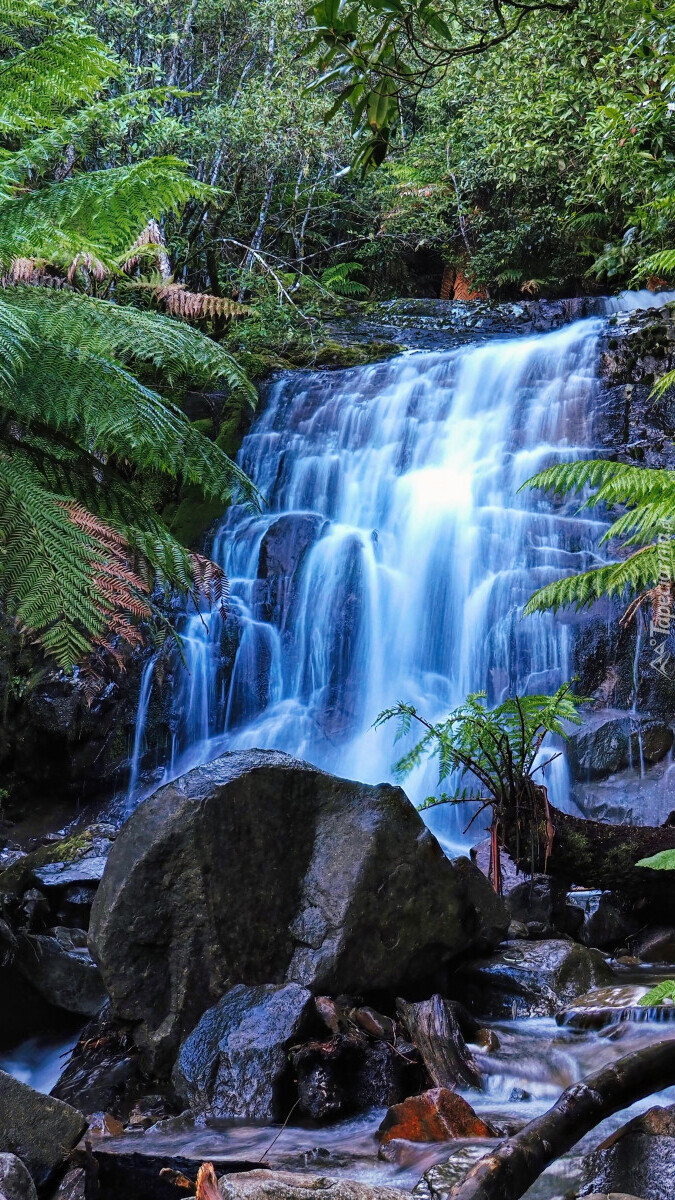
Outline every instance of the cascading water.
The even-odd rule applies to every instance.
[[[512,690],[549,691],[572,673],[569,626],[549,616],[521,617],[523,603],[538,585],[596,561],[600,524],[518,489],[531,474],[552,462],[589,453],[600,319],[589,319],[549,334],[396,358],[385,363],[336,373],[296,373],[275,383],[263,413],[244,442],[239,459],[268,502],[262,516],[234,507],[220,526],[211,551],[230,577],[232,596],[226,620],[217,612],[195,613],[184,620],[186,669],[180,670],[174,698],[175,736],[166,779],[229,748],[279,748],[342,775],[372,782],[391,777],[394,730],[372,730],[378,712],[402,698],[435,720],[473,691],[485,690],[492,704]],[[449,847],[461,844],[468,813],[445,807],[429,814],[436,834]],[[557,803],[565,803],[566,769],[562,757],[548,771],[547,782]],[[434,791],[434,771],[427,767],[405,785],[416,800]]]

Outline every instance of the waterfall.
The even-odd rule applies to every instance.
[[[601,319],[587,319],[554,332],[429,353],[403,355],[380,364],[337,372],[295,372],[277,380],[238,457],[268,502],[262,515],[234,507],[225,515],[210,552],[228,573],[232,594],[228,612],[194,612],[183,620],[185,667],[176,666],[173,703],[175,734],[166,779],[229,748],[279,748],[344,776],[374,783],[392,777],[394,729],[372,730],[376,714],[400,699],[413,703],[427,719],[437,720],[472,691],[485,690],[493,704],[512,691],[549,692],[572,673],[570,624],[546,614],[522,619],[522,606],[536,586],[598,562],[597,542],[605,525],[570,506],[518,489],[529,476],[550,463],[592,454],[592,414]],[[429,824],[448,848],[461,845],[469,811],[446,806],[428,813]],[[434,792],[434,770],[429,764],[405,783],[415,801]],[[564,803],[567,790],[566,765],[560,757],[546,775],[554,801]]]

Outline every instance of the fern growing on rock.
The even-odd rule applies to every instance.
[[[408,736],[414,726],[422,726],[423,736],[393,765],[396,778],[404,779],[428,757],[437,757],[439,787],[453,776],[461,782],[453,792],[429,797],[423,807],[469,801],[477,806],[469,825],[486,809],[491,813],[490,837],[491,841],[490,876],[497,891],[501,891],[500,846],[507,826],[513,830],[516,858],[520,860],[520,850],[541,834],[548,845],[552,839],[543,769],[561,753],[554,750],[540,758],[544,738],[552,734],[565,739],[567,723],[580,724],[579,707],[584,701],[572,695],[570,683],[565,683],[552,695],[511,696],[491,710],[485,705],[485,693],[471,694],[441,722],[431,723],[419,714],[413,706],[402,702],[380,713],[375,723],[376,728],[394,719],[397,723],[396,740]]]
[[[135,485],[136,473],[149,471],[198,485],[207,495],[226,503],[233,497],[257,501],[255,488],[225,453],[192,425],[178,405],[157,390],[154,379],[170,390],[183,382],[226,387],[248,405],[255,402],[255,390],[233,358],[183,320],[93,297],[91,281],[116,278],[142,244],[147,225],[194,197],[206,201],[210,190],[192,179],[183,163],[167,157],[96,171],[77,168],[79,145],[102,107],[121,104],[100,94],[120,68],[99,40],[76,30],[35,0],[0,6],[0,496],[0,597],[7,613],[64,669],[70,669],[101,645],[116,654],[120,641],[137,644],[139,620],[155,615],[151,592],[157,582],[219,598],[225,585],[216,567],[181,547]],[[209,302],[192,299],[192,311],[209,314]],[[167,307],[181,312],[178,299]]]

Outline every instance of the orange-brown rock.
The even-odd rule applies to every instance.
[[[497,1132],[476,1114],[470,1105],[461,1096],[447,1088],[435,1088],[390,1107],[376,1135],[381,1146],[395,1139],[402,1139],[413,1142],[432,1142],[445,1141],[457,1138],[494,1137]]]

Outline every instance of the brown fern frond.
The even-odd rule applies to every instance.
[[[221,567],[210,559],[194,552],[190,556],[194,581],[194,589],[197,595],[207,600],[209,604],[219,604],[221,612],[229,594],[229,583]]]
[[[156,300],[165,306],[171,314],[189,320],[220,317],[229,320],[250,312],[250,307],[238,303],[230,298],[216,297],[207,293],[189,292],[184,285],[179,283],[164,283],[155,289]]]
[[[94,602],[105,624],[104,631],[94,642],[99,653],[110,654],[120,669],[124,669],[123,650],[138,648],[144,640],[136,622],[152,616],[149,583],[131,566],[129,548],[124,536],[107,523],[76,502],[64,502],[63,506],[67,511],[71,520],[93,543],[91,562]],[[96,677],[96,670],[90,665],[92,680]]]
[[[67,286],[67,281],[61,276],[51,273],[51,268],[41,259],[25,257],[18,257],[12,260],[9,271],[0,278],[0,286],[7,287],[17,284],[46,287],[59,289]]]
[[[102,282],[109,276],[109,271],[101,261],[96,257],[89,253],[80,252],[75,257],[68,268],[67,275],[68,282],[72,284],[79,269],[83,269],[98,282]]]

